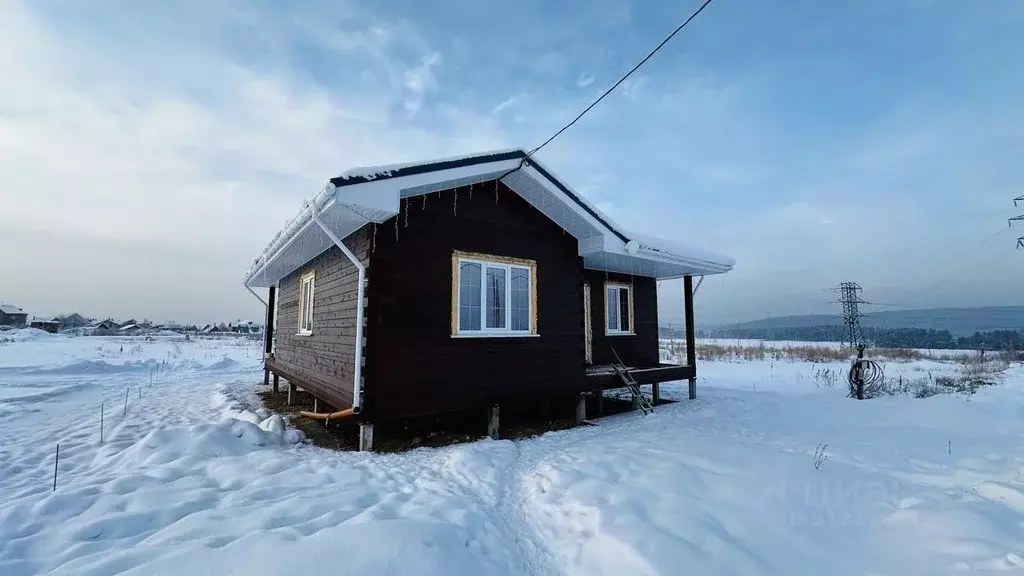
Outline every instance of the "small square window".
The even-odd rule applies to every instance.
[[[633,334],[632,315],[633,307],[631,286],[624,284],[606,284],[606,333],[610,335],[615,334]]]
[[[303,275],[300,279],[299,286],[300,290],[299,299],[299,319],[298,334],[303,335],[312,335],[313,306],[315,283],[315,272],[311,271]]]

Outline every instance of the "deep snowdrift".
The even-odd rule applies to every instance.
[[[0,574],[245,574],[249,576],[316,573],[477,575],[482,574],[935,574],[1024,569],[1024,479],[1020,477],[1023,374],[1012,368],[1001,385],[972,396],[896,397],[857,403],[844,397],[843,387],[823,385],[822,372],[843,367],[781,362],[702,364],[699,399],[663,406],[650,416],[633,413],[598,420],[601,426],[562,431],[522,442],[488,441],[396,455],[334,453],[300,443],[299,433],[252,401],[261,380],[259,344],[236,341],[183,342],[64,337],[28,339],[0,346],[0,478]],[[160,366],[152,370],[91,370],[96,364]],[[54,447],[61,444],[57,491],[52,491]],[[906,363],[887,370],[912,374],[934,369]],[[682,386],[665,386],[664,394],[683,398]],[[101,403],[104,408],[104,440],[99,442]]]

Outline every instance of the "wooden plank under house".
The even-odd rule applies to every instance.
[[[693,323],[693,277],[724,273],[733,267],[732,259],[698,249],[633,234],[619,227],[521,149],[431,162],[352,170],[334,179],[289,222],[257,260],[244,279],[248,288],[268,288],[264,383],[282,378],[338,410],[347,409],[360,424],[362,449],[371,448],[373,423],[464,410],[480,410],[494,435],[501,404],[581,395],[625,386],[613,366],[622,367],[639,386],[667,381],[690,380],[690,398],[695,396],[696,370]],[[684,365],[665,364],[659,361],[657,280],[682,278],[688,354]]]

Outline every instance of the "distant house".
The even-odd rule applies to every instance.
[[[228,333],[233,331],[231,327],[227,324],[222,322],[218,324],[209,324],[204,327],[199,331],[202,333],[212,334],[221,333]]]
[[[239,320],[229,326],[230,331],[242,334],[255,334],[260,332],[262,328],[260,325],[250,321],[243,321]]]
[[[127,324],[121,327],[117,330],[121,334],[129,334],[134,333],[140,331],[141,327],[136,324]]]
[[[30,323],[30,327],[40,329],[52,333],[58,333],[60,326],[59,320],[56,318],[51,319],[33,319]]]
[[[13,305],[0,303],[0,326],[24,327],[26,325],[28,314],[18,307]]]
[[[110,319],[107,319],[96,323],[91,326],[98,331],[106,331],[110,332],[118,330],[121,327],[118,323]]]
[[[73,313],[68,315],[62,316],[55,318],[59,323],[61,330],[72,328],[80,328],[89,326],[89,320],[77,313]]]
[[[371,449],[373,423],[465,410],[487,412],[493,436],[498,428],[496,406],[561,398],[576,402],[576,420],[585,420],[587,394],[600,398],[602,390],[630,386],[641,406],[638,386],[651,384],[656,399],[661,381],[689,380],[690,397],[696,398],[696,366],[693,309],[694,278],[729,272],[734,260],[701,249],[635,234],[620,227],[524,151],[512,150],[453,159],[352,170],[330,181],[272,241],[244,277],[248,288],[269,287],[265,371],[284,379],[340,411],[330,418],[353,417],[360,425],[360,448]],[[687,315],[687,357],[684,364],[662,364],[659,357],[657,280],[682,279],[682,303]],[[682,231],[689,215],[679,214]]]

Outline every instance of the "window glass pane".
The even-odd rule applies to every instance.
[[[300,317],[300,330],[305,331],[309,329],[309,324],[308,320],[309,316],[310,300],[310,284],[308,280],[302,282],[301,288]]]
[[[313,284],[312,280],[307,282],[306,316],[306,329],[311,330],[313,306]]]
[[[529,270],[521,268],[511,268],[511,330],[518,331],[527,331],[530,329],[529,320],[529,299],[530,295],[529,276]]]
[[[502,268],[494,268],[488,267],[486,270],[486,283],[485,287],[486,295],[486,328],[506,328],[505,308],[506,304],[506,270]]]
[[[620,329],[623,331],[630,331],[630,319],[629,314],[630,310],[629,303],[629,289],[625,288],[619,288]]]
[[[314,285],[312,280],[309,280],[309,292],[307,302],[307,330],[312,330],[312,321],[313,311],[314,301],[313,303],[314,295]]]
[[[461,262],[460,266],[459,281],[459,330],[480,330],[481,314],[480,294],[481,290],[481,265],[474,263]]]
[[[618,299],[618,289],[614,287],[609,287],[606,294],[607,316],[607,329],[610,331],[614,331],[619,329]]]

